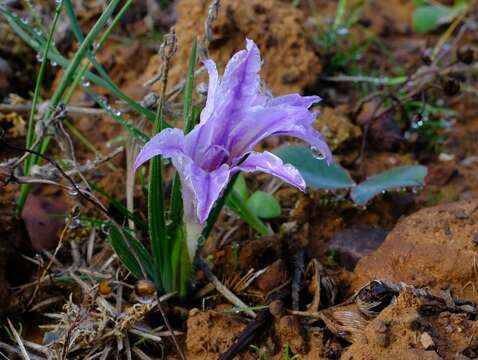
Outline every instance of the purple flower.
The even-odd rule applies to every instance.
[[[248,172],[261,171],[269,173],[302,190],[306,189],[304,180],[295,167],[283,163],[281,159],[269,152],[258,153],[253,151],[254,147],[265,138],[275,135],[284,135],[291,136],[304,140],[329,161],[332,157],[329,149],[322,136],[311,126],[317,115],[308,110],[311,105],[320,101],[319,96],[302,96],[295,94],[277,97],[272,97],[261,90],[261,81],[259,75],[261,60],[259,50],[253,41],[247,39],[247,48],[236,53],[228,62],[222,80],[219,77],[215,63],[211,59],[203,62],[209,73],[209,84],[206,104],[200,115],[200,123],[186,136],[181,129],[169,128],[162,131],[151,139],[142,149],[135,162],[135,169],[154,156],[160,155],[171,159],[180,176],[186,223],[199,225],[205,222],[215,202],[220,196],[233,174],[241,171]]]

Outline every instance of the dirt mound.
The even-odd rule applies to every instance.
[[[355,290],[370,280],[382,278],[397,281],[401,281],[417,286],[424,286],[445,288],[449,287],[456,295],[461,297],[477,299],[475,285],[477,270],[476,260],[478,236],[478,200],[446,204],[423,209],[409,216],[399,223],[387,237],[377,251],[363,258],[358,262],[355,272],[358,278],[354,285]]]
[[[411,291],[405,291],[398,298],[395,304],[390,305],[366,327],[364,336],[357,339],[340,358],[344,360],[406,359],[426,359],[430,360],[439,359],[463,359],[476,358],[478,347],[476,339],[478,332],[478,321],[472,321],[464,313],[452,313],[447,311],[429,314],[423,313],[420,308],[420,301]]]
[[[221,4],[218,18],[213,27],[213,40],[210,45],[209,56],[217,62],[219,67],[223,67],[232,54],[245,47],[245,38],[249,37],[255,41],[260,49],[264,60],[262,76],[266,83],[276,95],[302,91],[306,87],[311,86],[317,81],[321,69],[319,59],[309,43],[303,27],[303,13],[288,3],[276,0],[254,0],[243,2],[232,0],[223,0]],[[174,84],[184,78],[193,37],[200,37],[204,32],[204,22],[207,16],[209,0],[180,0],[177,6],[178,19],[176,26],[176,31],[178,38],[178,52],[169,74],[170,83]],[[152,57],[146,70],[143,80],[151,78],[160,69],[160,60],[158,55]],[[202,77],[199,81],[205,81],[206,77]]]
[[[187,355],[187,359],[217,359],[219,355],[227,350],[234,342],[244,329],[246,325],[242,321],[235,317],[227,314],[211,310],[203,312],[193,308],[187,321],[187,335],[186,339]]]

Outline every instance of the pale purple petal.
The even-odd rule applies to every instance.
[[[216,102],[216,97],[218,96],[217,91],[220,83],[217,68],[215,62],[209,59],[203,60],[203,64],[207,70],[209,75],[207,98],[205,106],[202,111],[200,117],[201,122],[207,121],[211,116],[214,110]]]
[[[325,141],[319,132],[310,125],[316,119],[316,113],[309,112],[306,107],[290,106],[275,106],[273,107],[259,107],[251,108],[242,121],[235,126],[228,136],[228,146],[230,150],[231,156],[235,161],[239,161],[245,153],[252,151],[255,146],[264,139],[271,136],[290,136],[298,138],[307,142],[327,159],[328,162],[332,161],[332,155]]]
[[[210,145],[217,145],[225,147],[227,135],[232,127],[244,118],[244,112],[248,109],[258,96],[260,87],[260,80],[259,73],[261,66],[261,60],[259,50],[252,40],[247,39],[247,43],[246,50],[242,50],[238,52],[231,58],[226,66],[225,72],[222,80],[217,87],[213,86],[214,91],[208,93],[208,97],[207,101],[215,108],[205,108],[201,116],[201,123],[194,128],[187,136],[186,152],[197,162],[204,157]],[[208,70],[214,79],[214,70]],[[207,66],[212,67],[212,63]]]
[[[277,97],[271,99],[268,106],[279,106],[281,105],[302,107],[307,109],[311,107],[312,105],[321,101],[320,97],[315,95],[311,96],[302,96],[298,94],[291,94]]]
[[[177,170],[181,180],[182,193],[185,218],[187,222],[201,224],[205,222],[214,204],[221,194],[229,180],[230,174],[230,170],[228,165],[224,164],[212,171],[205,171],[194,163],[192,159],[187,156],[177,156],[172,158],[173,164]]]
[[[134,164],[134,170],[135,170],[147,161],[156,156],[161,155],[165,157],[171,157],[183,152],[184,139],[184,135],[182,130],[174,128],[167,128],[162,131],[149,140],[143,147],[137,157]]]
[[[223,78],[221,84],[221,90],[225,100],[223,106],[229,111],[233,112],[251,104],[259,92],[260,86],[260,80],[259,73],[262,63],[259,50],[256,44],[251,39],[246,39],[246,50],[242,50],[236,53],[229,61],[226,66]]]
[[[284,164],[280,158],[273,154],[267,151],[262,153],[253,152],[239,165],[233,168],[232,171],[234,172],[238,171],[251,172],[259,171],[268,173],[279,178],[284,181],[298,188],[302,191],[304,191],[306,186],[304,179],[296,168],[289,164]]]

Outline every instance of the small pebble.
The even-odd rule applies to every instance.
[[[424,349],[427,350],[435,346],[434,342],[431,336],[427,332],[423,332],[420,337],[420,341]]]
[[[468,214],[463,210],[457,210],[455,213],[455,217],[458,219],[463,220],[469,218]]]

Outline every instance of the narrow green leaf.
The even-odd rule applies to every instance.
[[[39,72],[36,82],[32,102],[32,109],[30,113],[26,138],[26,148],[30,148],[33,143],[34,139],[34,123],[36,112],[36,107],[39,99],[40,93],[41,84],[42,84],[48,62],[49,61],[42,61]],[[60,5],[56,7],[55,13],[46,43],[41,54],[42,58],[47,60],[50,49],[52,41],[53,35],[55,32],[56,26],[61,13],[62,5],[64,3],[60,3]]]
[[[128,219],[132,220],[141,230],[146,231],[148,230],[147,224],[140,219],[137,215],[131,212],[119,201],[113,196],[107,192],[103,189],[99,187],[94,184],[91,184],[91,187],[96,191],[108,199],[112,206],[122,215]]]
[[[266,219],[271,219],[279,217],[281,214],[281,208],[279,202],[269,193],[261,191],[255,191],[247,201],[246,204],[253,214],[261,218]]]
[[[6,8],[0,6],[0,14],[5,17],[7,21],[16,34],[22,38],[25,42],[37,52],[41,52],[45,44],[46,40],[41,36],[36,33],[32,27],[20,21],[17,15]],[[154,122],[155,116],[154,112],[144,107],[138,102],[125,95],[116,85],[88,71],[84,71],[83,77],[92,83],[97,85],[109,91],[118,98],[128,103],[131,108],[146,117],[149,121]],[[61,55],[52,43],[51,50],[48,54],[48,59],[56,63],[66,70],[69,67],[71,62]],[[111,28],[111,25],[101,38],[103,41]],[[170,127],[167,123],[165,126]]]
[[[427,168],[425,166],[417,165],[412,166],[403,166],[391,169],[369,178],[354,188],[351,193],[352,200],[357,204],[361,206],[366,205],[368,201],[378,194],[385,191],[403,189],[401,188],[411,187],[415,188],[423,186],[427,172]]]
[[[196,123],[193,113],[192,97],[194,85],[194,71],[196,66],[197,60],[197,40],[194,38],[189,59],[188,67],[188,71],[185,85],[184,89],[183,110],[184,132],[187,134],[192,130]]]
[[[136,139],[141,143],[146,143],[150,138],[140,130],[136,126],[130,122],[126,120],[120,115],[114,112],[112,108],[106,103],[104,102],[102,98],[89,88],[84,88],[84,90],[103,110],[107,111],[110,116],[124,128],[128,131],[130,135]]]
[[[171,256],[172,260],[173,284],[173,288],[179,292],[179,296],[181,299],[185,299],[189,291],[192,268],[187,248],[185,227],[183,221],[179,226],[175,227],[175,239]]]
[[[246,181],[243,175],[239,174],[234,184],[234,189],[237,193],[243,200],[247,200],[249,197],[249,190],[248,192]]]
[[[150,278],[154,280],[154,269],[151,258],[146,249],[143,245],[126,231],[125,231],[113,224],[109,224],[109,238],[113,249],[127,269],[138,279],[144,279],[142,268]],[[138,263],[139,260],[141,264]],[[134,250],[135,256],[133,253]]]
[[[173,282],[173,273],[171,265],[171,261],[172,245],[168,237],[168,230],[166,227],[164,203],[163,176],[163,168],[161,156],[155,156],[150,162],[150,171],[148,201],[148,214],[149,230],[152,252],[156,271],[159,275],[166,291],[172,290]],[[163,124],[163,113],[164,99],[160,100],[154,125],[154,133],[158,133],[162,130]]]
[[[112,0],[93,27],[77,51],[65,72],[59,85],[53,94],[50,102],[50,106],[45,115],[46,122],[48,122],[59,104],[64,93],[70,83],[86,52],[93,42],[121,0]],[[17,214],[21,214],[27,198],[29,190],[28,186],[24,184],[21,187],[19,199],[17,206]],[[30,170],[33,165],[37,164],[39,160],[39,156],[32,156],[26,160],[25,174],[28,175]],[[48,146],[51,137],[45,137],[40,145],[38,151],[42,154],[44,154]]]
[[[263,223],[247,204],[246,200],[242,199],[240,195],[239,195],[233,188],[228,198],[227,203],[230,209],[234,212],[245,222],[260,234],[263,235],[269,235],[273,233],[268,226]]]
[[[348,189],[356,185],[346,170],[342,168],[339,164],[335,163],[328,165],[325,160],[317,159],[309,148],[301,145],[285,145],[273,151],[273,153],[282,159],[285,163],[289,163],[299,170],[305,181],[307,186],[320,189],[332,190],[343,189]]]

